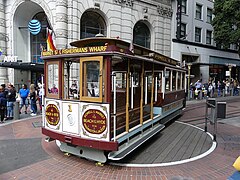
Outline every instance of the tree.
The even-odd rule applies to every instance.
[[[222,46],[223,48],[228,49],[230,44],[234,44],[236,45],[238,50],[238,54],[240,55],[240,0],[215,0],[214,5],[214,9],[213,13],[215,16],[212,23],[214,30],[214,39],[217,44]]]

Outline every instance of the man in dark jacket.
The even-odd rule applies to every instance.
[[[1,85],[0,87],[0,119],[1,121],[0,122],[3,123],[4,121],[6,109],[6,105],[7,101],[6,99],[6,95],[4,91],[4,89]]]
[[[8,93],[6,97],[7,99],[7,120],[12,120],[13,118],[14,103],[16,100],[16,91],[13,85],[9,83],[8,86]]]

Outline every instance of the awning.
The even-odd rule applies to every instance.
[[[240,66],[240,59],[234,59],[219,57],[214,56],[210,56],[209,61],[210,64],[214,64],[223,65],[227,66],[231,64],[235,66]]]
[[[5,67],[12,68],[16,69],[30,71],[28,70],[33,71],[44,72],[44,64],[36,63],[32,63],[28,62],[30,63],[16,62],[0,62],[0,67]]]

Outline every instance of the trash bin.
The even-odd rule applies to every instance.
[[[217,118],[221,118],[225,119],[226,117],[226,102],[217,102]]]
[[[14,120],[16,120],[20,119],[19,108],[19,101],[15,101],[14,104],[13,110],[14,108],[13,112],[15,113],[13,114],[14,118],[13,116]]]

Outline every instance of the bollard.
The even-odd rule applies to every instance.
[[[13,116],[14,120],[16,120],[20,119],[19,108],[19,101],[15,101],[14,103],[13,110],[13,114],[14,112]]]
[[[223,89],[222,92],[222,96],[225,97],[225,89]]]
[[[198,98],[201,99],[202,99],[202,90],[199,90],[198,93]]]

